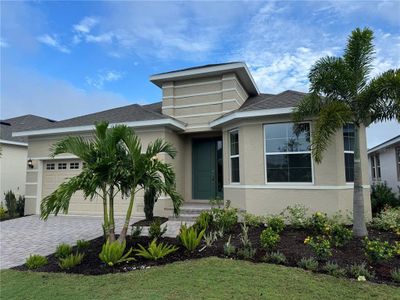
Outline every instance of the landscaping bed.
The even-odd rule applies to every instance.
[[[196,250],[190,253],[182,246],[178,239],[174,238],[161,237],[158,241],[171,245],[175,245],[180,248],[175,252],[162,259],[154,261],[148,260],[135,255],[135,261],[126,262],[110,267],[103,263],[99,258],[99,253],[101,252],[104,241],[103,236],[90,241],[90,245],[85,252],[85,257],[80,265],[74,267],[66,271],[60,269],[57,257],[53,254],[48,256],[48,264],[34,270],[41,272],[63,272],[90,275],[98,275],[110,273],[124,272],[151,267],[158,265],[164,265],[174,262],[213,256],[220,257],[227,257],[224,253],[224,245],[227,241],[230,234],[231,236],[231,244],[237,248],[240,248],[241,243],[240,239],[242,231],[240,224],[236,224],[230,233],[225,235],[217,240],[210,246],[205,247],[204,240]],[[400,267],[400,257],[397,256],[388,261],[377,263],[371,263],[366,260],[364,252],[363,240],[354,238],[344,246],[332,249],[332,255],[328,261],[337,263],[340,267],[347,268],[354,264],[366,263],[370,272],[375,272],[375,277],[370,281],[392,283],[390,274],[390,270]],[[274,250],[283,253],[288,260],[283,265],[297,267],[300,260],[305,257],[313,257],[313,252],[308,245],[304,244],[305,238],[313,233],[308,229],[299,229],[288,226],[281,232],[280,241]],[[253,258],[247,260],[260,263],[265,261],[264,259],[266,252],[260,245],[260,235],[264,228],[263,226],[257,227],[249,226],[249,238],[256,252]],[[399,240],[395,233],[369,228],[369,238],[374,239],[378,238],[387,241],[393,242]],[[149,237],[141,236],[134,240],[128,237],[127,242],[127,250],[131,247],[136,248],[140,244],[146,247],[151,241]],[[324,262],[321,260],[319,266],[315,272],[324,272],[323,268]],[[27,266],[24,265],[13,268],[19,270],[27,270]],[[229,256],[233,259],[241,259],[236,253]]]
[[[169,218],[156,216],[152,218],[154,219],[148,220],[146,219],[140,220],[132,224],[131,226],[150,226],[153,222],[157,222],[158,221],[160,225],[168,221],[168,219]]]

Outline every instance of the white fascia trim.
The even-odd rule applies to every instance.
[[[396,143],[400,142],[400,135],[380,145],[374,147],[367,151],[369,152],[366,153],[370,154],[381,149],[388,147]]]
[[[225,100],[211,102],[197,103],[193,104],[181,105],[175,105],[163,106],[163,109],[167,109],[172,108],[176,109],[185,108],[197,107],[201,106],[214,105],[223,104],[221,103],[235,102],[239,105],[241,104],[235,99],[227,99]]]
[[[267,109],[250,111],[236,112],[221,118],[214,121],[210,122],[210,126],[213,127],[226,123],[233,120],[245,118],[259,117],[266,116],[278,115],[285,114],[289,114],[293,112],[293,107],[289,107],[287,108]]]
[[[72,156],[59,156],[53,157],[49,156],[37,157],[31,157],[31,159],[36,160],[61,160],[74,159],[78,159],[78,157],[74,155],[70,155]]]
[[[26,182],[26,185],[36,185],[39,183],[35,182]]]
[[[224,114],[230,112],[231,110],[227,111],[224,111],[208,113],[201,113],[197,114],[183,115],[182,116],[176,115],[173,117],[177,118],[187,118],[194,117],[211,116],[215,115]],[[186,126],[185,129],[187,128]]]
[[[342,190],[353,189],[353,185],[352,184],[348,184],[340,186],[320,185],[321,186],[315,185],[295,185],[275,184],[255,185],[229,184],[231,185],[224,185],[224,188],[249,189],[268,189],[299,190]],[[363,188],[370,188],[370,185],[362,185]]]
[[[43,135],[63,133],[81,132],[88,131],[93,131],[96,127],[93,125],[84,125],[86,126],[81,126],[58,128],[45,129],[39,130],[26,131],[16,132],[12,135],[16,137],[19,136],[28,136]],[[156,120],[150,120],[129,122],[113,123],[109,124],[109,126],[124,125],[135,128],[138,127],[170,125],[175,127],[181,130],[185,130],[185,125],[177,120],[169,119],[160,119]]]
[[[11,145],[22,146],[27,147],[28,145],[28,143],[18,142],[11,141],[7,140],[0,139],[0,143],[5,144]]]
[[[38,196],[27,195],[23,196],[28,199],[36,199],[37,197]]]
[[[196,129],[205,128],[210,129],[210,126],[206,125],[192,125],[194,126],[189,126],[185,128],[188,129]]]

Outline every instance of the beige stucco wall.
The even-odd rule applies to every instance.
[[[164,114],[171,116],[187,124],[186,132],[210,131],[209,122],[214,120],[224,114],[240,107],[249,96],[238,80],[234,73],[229,73],[220,76],[174,81],[164,83],[162,87],[163,103],[162,110]]]
[[[352,184],[345,182],[345,169],[342,130],[337,132],[327,150],[321,163],[312,162],[313,178],[313,183],[266,183],[264,141],[264,124],[291,121],[290,116],[276,116],[274,117],[267,117],[237,122],[228,126],[223,129],[224,153],[224,199],[231,201],[234,206],[255,214],[262,215],[279,213],[287,207],[298,203],[306,206],[312,211],[318,210],[333,214],[339,211],[352,212],[352,199],[353,191]],[[239,129],[240,177],[240,184],[230,183],[229,136],[228,132],[233,129]],[[361,134],[362,182],[364,186],[364,194],[367,219],[371,217],[366,148],[365,128],[361,128]],[[313,124],[311,124],[311,132],[313,129]]]
[[[12,190],[17,196],[21,195],[25,195],[26,170],[27,166],[27,147],[23,146],[19,146],[0,143],[1,150],[0,163],[0,198],[3,203],[4,199],[4,193],[9,190]]]

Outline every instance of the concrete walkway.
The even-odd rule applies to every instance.
[[[77,239],[90,240],[102,235],[102,217],[88,216],[52,216],[46,221],[40,220],[38,216],[30,216],[21,218],[0,222],[0,269],[8,268],[23,264],[28,256],[32,254],[48,255],[55,252],[56,247],[61,243],[67,243],[75,246]],[[179,232],[181,221],[169,221],[165,223],[168,227],[165,236],[176,237]],[[123,222],[123,218],[116,218],[116,232],[118,233],[122,226]],[[138,221],[139,219],[132,218],[131,223]],[[145,229],[142,234],[147,236],[147,232]]]

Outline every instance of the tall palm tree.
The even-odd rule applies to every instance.
[[[294,121],[299,122],[307,118],[316,117],[315,128],[312,135],[311,151],[317,164],[321,162],[323,153],[327,148],[333,135],[346,124],[353,123],[355,140],[354,149],[354,183],[353,206],[353,234],[360,237],[367,235],[364,213],[364,200],[361,179],[360,138],[360,126],[367,126],[373,122],[394,119],[400,120],[400,69],[389,70],[372,79],[369,78],[372,67],[372,63],[374,56],[373,33],[369,28],[361,29],[357,28],[351,33],[342,57],[323,57],[316,62],[311,69],[309,75],[310,84],[309,93],[296,107],[294,113]]]

